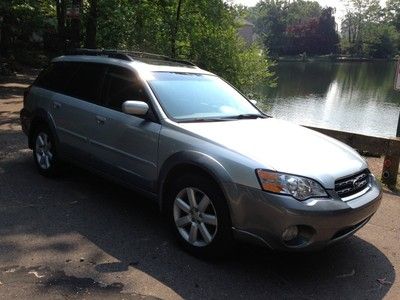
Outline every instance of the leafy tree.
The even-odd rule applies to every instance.
[[[319,18],[322,12],[322,8],[317,1],[308,1],[298,0],[296,1],[289,2],[286,6],[287,11],[286,22],[287,25],[293,25],[298,24],[308,19]]]
[[[336,29],[336,24],[335,19],[333,15],[334,11],[330,6],[326,8],[322,9],[321,14],[319,18],[317,33],[319,39],[315,41],[315,43],[319,49],[317,53],[321,54],[338,53],[339,49],[339,36]]]
[[[400,31],[400,0],[387,0],[386,3],[386,10],[385,8],[386,17],[385,17],[388,22],[395,27],[397,31]]]
[[[400,36],[393,25],[372,23],[366,25],[365,31],[364,46],[364,51],[366,55],[376,58],[390,58],[396,53],[399,40]]]
[[[399,31],[400,27],[398,22],[400,19],[399,15],[400,9],[398,5],[400,2],[399,0],[388,0],[385,9],[382,8],[378,0],[348,0],[347,5],[348,11],[342,24],[342,49],[350,54],[361,56],[369,56],[379,58],[387,58],[395,55],[398,50],[399,44]]]
[[[221,0],[178,0],[174,1],[158,0],[154,1],[144,0],[134,2],[126,0],[122,5],[120,1],[112,0],[98,0],[99,4],[97,21],[98,25],[97,36],[98,47],[109,48],[118,48],[158,53],[194,61],[198,65],[220,75],[242,89],[248,91],[261,81],[272,82],[271,64],[261,49],[257,44],[247,48],[238,36],[236,18],[239,14],[233,7]]]
[[[257,33],[259,34],[264,45],[270,51],[271,55],[277,56],[283,52],[285,47],[286,39],[285,33],[287,24],[286,25],[286,20],[287,12],[285,8],[286,6],[286,2],[277,0],[279,1],[260,1],[255,7],[253,11],[257,12],[255,18],[254,16]]]
[[[265,0],[259,2],[253,10],[249,10],[250,18],[256,23],[257,32],[261,37],[264,44],[269,50],[272,55],[278,55],[287,54],[292,55],[301,54],[305,52],[311,54],[325,54],[337,52],[338,36],[336,32],[336,25],[332,8],[327,8],[323,9],[316,1],[305,1],[299,0],[290,2],[284,1]]]
[[[8,57],[15,52],[16,49],[21,50],[26,50],[36,46],[38,43],[33,35],[36,32],[42,34],[47,27],[51,25],[51,19],[54,18],[54,3],[49,0],[42,0],[38,1],[32,0],[9,0],[0,2],[0,17],[2,15],[0,48],[0,54],[4,57]]]
[[[36,35],[44,38],[37,45],[38,49],[63,51],[68,46],[76,47],[83,46],[90,48],[104,48],[133,50],[157,53],[192,60],[199,65],[222,76],[245,91],[249,91],[261,81],[272,83],[271,63],[266,56],[267,52],[256,43],[249,47],[245,45],[237,33],[239,25],[237,21],[238,12],[235,7],[221,0],[31,0],[12,0],[0,3],[0,12],[2,16],[0,48],[2,56],[14,54],[21,49],[33,48],[32,36]],[[66,17],[66,9],[72,4],[78,5],[82,8],[79,20],[72,20]]]

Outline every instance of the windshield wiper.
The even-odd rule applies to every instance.
[[[267,118],[267,116],[266,115],[258,114],[241,114],[233,116],[230,118],[239,119],[252,119],[263,118]]]
[[[194,118],[188,119],[178,120],[179,123],[183,123],[200,122],[216,122],[225,121],[229,121],[229,119],[220,117],[222,118]]]
[[[193,118],[180,120],[177,122],[182,123],[201,122],[216,122],[233,120],[242,119],[249,119],[266,118],[270,117],[270,116],[262,114],[252,114],[248,113],[250,114],[242,114],[231,116],[214,117],[206,118]]]

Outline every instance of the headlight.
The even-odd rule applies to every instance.
[[[270,171],[259,169],[257,169],[256,172],[258,176],[262,189],[266,191],[283,194],[290,195],[299,200],[305,200],[312,197],[328,197],[327,193],[321,185],[315,181],[311,179],[293,175],[286,174]]]

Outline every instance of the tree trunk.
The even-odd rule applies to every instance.
[[[58,37],[58,47],[56,47],[60,50],[65,50],[66,46],[66,1],[64,0],[55,0],[56,2],[57,23]]]
[[[81,21],[82,0],[73,0],[72,3],[73,7],[78,7],[79,9],[79,16],[72,19],[71,22],[71,42],[70,47],[73,48],[79,48],[80,46],[81,34],[80,36],[81,22]]]
[[[86,26],[86,32],[85,47],[88,48],[95,49],[96,47],[97,22],[97,0],[89,0],[89,4],[90,4],[87,21]]]
[[[12,34],[11,30],[11,26],[12,22],[10,13],[6,12],[3,16],[3,20],[1,28],[1,32],[0,37],[1,35],[0,46],[0,55],[5,58],[9,58],[11,54]]]
[[[350,45],[352,41],[351,36],[351,22],[352,21],[348,20],[348,40]]]
[[[171,57],[175,58],[176,56],[176,43],[177,35],[179,28],[180,15],[181,11],[182,0],[178,0],[178,4],[176,12],[176,18],[174,26],[171,37]]]

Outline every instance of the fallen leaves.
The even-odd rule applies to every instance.
[[[389,281],[386,280],[386,278],[381,278],[379,279],[378,277],[377,281],[379,284],[384,285],[392,285],[393,283]]]

